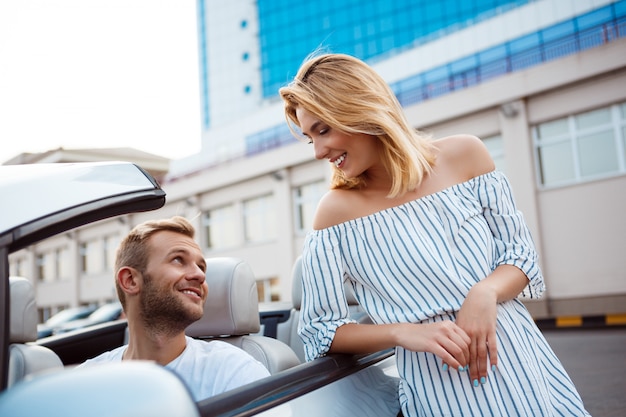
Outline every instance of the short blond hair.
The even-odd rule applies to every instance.
[[[169,219],[151,220],[139,224],[132,229],[121,242],[116,252],[115,269],[115,274],[123,267],[131,267],[143,274],[147,266],[149,258],[149,248],[147,244],[148,239],[157,232],[164,231],[172,231],[189,237],[193,239],[195,235],[195,230],[191,223],[186,219],[180,216],[175,216]],[[121,304],[125,309],[125,293],[122,291],[116,277],[115,281],[116,291]]]
[[[431,171],[434,160],[434,146],[429,135],[423,134],[410,125],[399,102],[388,84],[369,66],[359,59],[343,54],[322,54],[308,60],[302,65],[293,81],[288,85],[280,89],[279,93],[284,102],[284,109],[287,122],[293,134],[298,137],[298,131],[294,126],[300,127],[295,111],[300,106],[331,127],[348,134],[367,134],[377,137],[383,145],[382,162],[392,178],[392,184],[388,197],[395,197],[416,189],[426,175]],[[363,175],[356,178],[346,178],[340,169],[333,167],[331,188],[346,189],[359,188],[365,185],[366,179]]]

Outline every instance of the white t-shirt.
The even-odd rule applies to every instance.
[[[165,367],[178,375],[187,386],[196,402],[257,380],[269,376],[269,371],[258,361],[242,349],[221,341],[207,341],[199,340],[186,336],[186,347],[180,355],[169,363]],[[81,367],[121,361],[126,345],[102,354],[79,365]]]

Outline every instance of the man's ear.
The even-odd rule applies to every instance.
[[[117,275],[117,280],[121,288],[125,293],[130,294],[137,294],[140,289],[142,281],[141,278],[141,274],[135,269],[131,267],[123,267],[118,270]]]

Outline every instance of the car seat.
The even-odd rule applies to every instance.
[[[286,344],[276,339],[256,334],[260,329],[260,323],[256,280],[252,270],[248,263],[240,259],[228,257],[207,258],[206,277],[209,289],[209,293],[205,302],[203,317],[186,329],[186,334],[194,338],[225,341],[239,347],[261,362],[273,374],[301,363],[294,351]]]
[[[0,416],[21,417],[42,416],[51,417],[74,417],[78,416],[101,417],[152,417],[157,416],[180,417],[199,417],[200,413],[187,388],[180,378],[173,371],[149,361],[123,361],[118,363],[74,369],[66,369],[25,381],[0,395]]]
[[[37,314],[34,287],[28,279],[21,277],[10,277],[10,322],[8,382],[8,388],[28,376],[48,369],[63,369],[63,363],[52,349],[28,343],[37,340]]]

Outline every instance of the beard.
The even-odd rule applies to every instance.
[[[140,303],[141,307],[142,320],[146,327],[156,333],[172,335],[176,334],[182,331],[191,324],[202,317],[202,310],[192,308],[184,302],[184,300],[174,294],[172,289],[168,287],[160,287],[156,285],[153,277],[146,273],[144,275],[144,286],[142,290]]]

